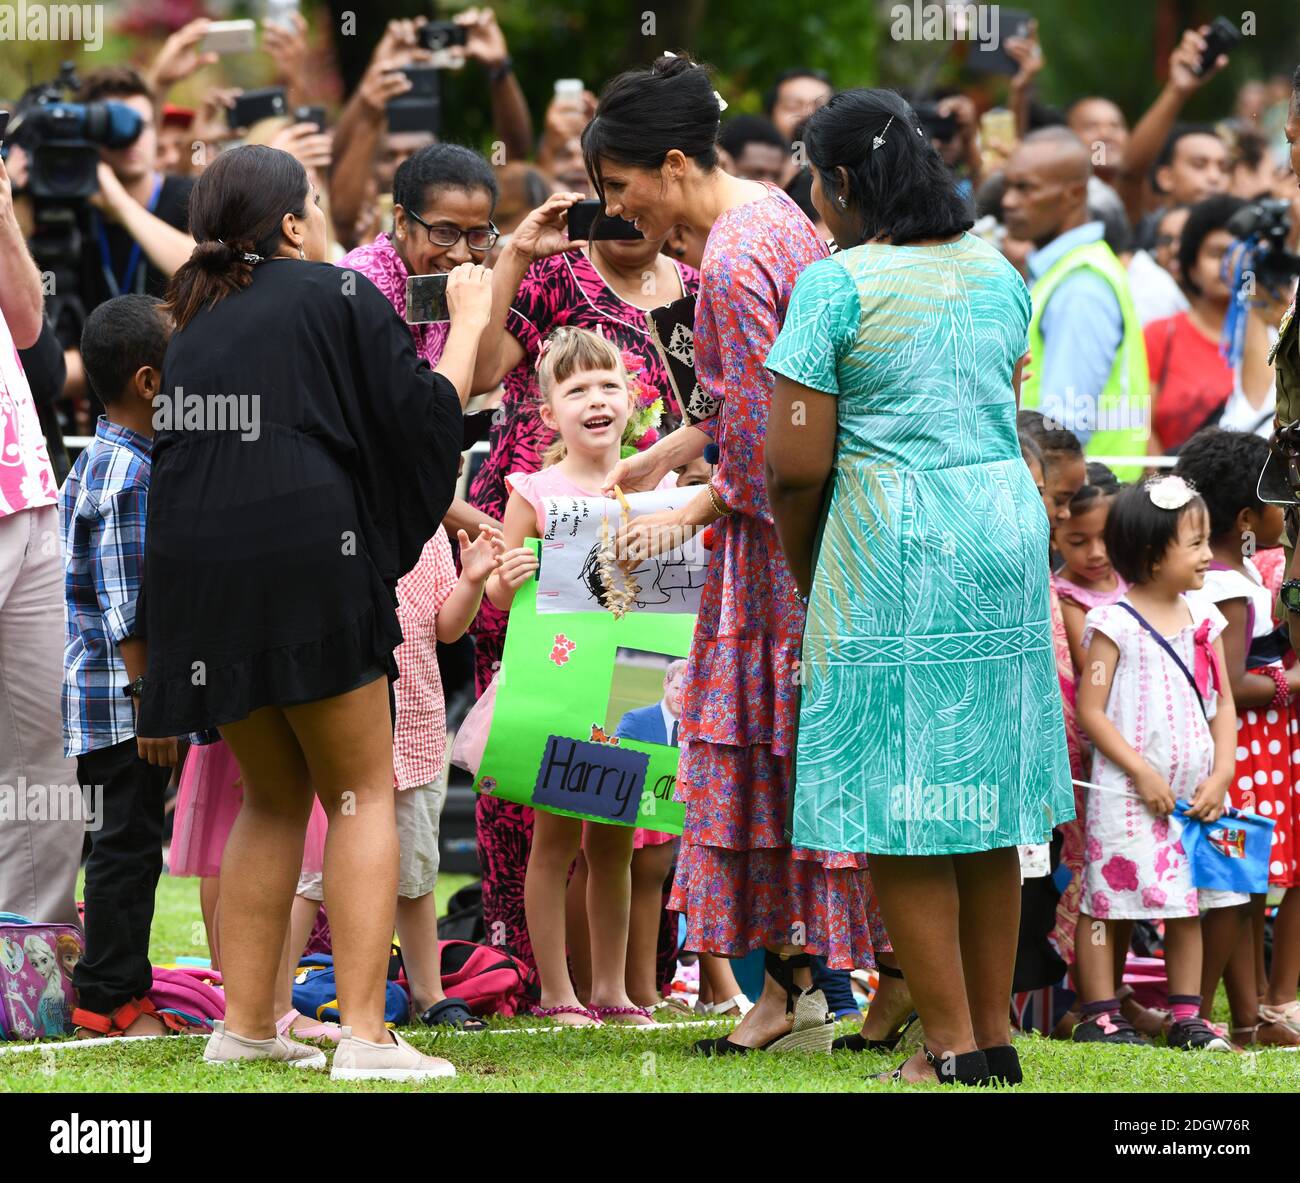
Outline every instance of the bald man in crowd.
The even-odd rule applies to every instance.
[[[1140,456],[1146,453],[1149,436],[1149,382],[1143,334],[1124,266],[1104,242],[1102,222],[1090,218],[1087,195],[1092,169],[1088,146],[1068,128],[1050,127],[1026,136],[1006,164],[1002,217],[1010,235],[1035,243],[1027,261],[1032,283],[1033,312],[1030,327],[1031,370],[1021,389],[1021,407],[1040,410],[1075,433],[1092,455]],[[1119,465],[1116,470],[1123,480],[1138,475],[1138,465]]]

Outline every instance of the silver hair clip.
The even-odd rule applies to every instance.
[[[880,133],[873,138],[872,143],[872,148],[873,152],[878,149],[886,142],[885,135],[893,121],[894,117],[891,115],[887,123]]]
[[[251,265],[256,265],[263,261],[263,257],[259,255],[250,253],[242,253],[241,256],[242,261]]]

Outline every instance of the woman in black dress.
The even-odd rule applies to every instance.
[[[448,279],[451,331],[437,372],[416,355],[409,331],[369,280],[325,264],[326,221],[302,167],[285,152],[249,145],[221,155],[196,183],[189,212],[196,250],[174,278],[168,300],[178,326],[166,356],[158,401],[146,540],[147,669],[139,704],[139,735],[174,736],[217,726],[243,772],[244,803],[224,851],[220,937],[228,1014],[204,1053],[209,1061],[267,1057],[323,1068],[323,1055],[276,1034],[272,995],[314,791],[331,819],[323,868],[345,1036],[335,1056],[333,1076],[409,1079],[454,1074],[449,1063],[418,1054],[383,1027],[385,977],[395,909],[398,860],[388,682],[398,677],[392,651],[403,640],[395,612],[395,585],[439,526],[453,495],[467,394],[480,335],[490,310],[490,273],[480,266],[462,265]]]

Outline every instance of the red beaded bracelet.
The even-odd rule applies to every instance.
[[[1248,672],[1263,676],[1271,677],[1277,688],[1273,698],[1267,706],[1273,708],[1284,708],[1288,706],[1291,700],[1291,692],[1285,672],[1281,666],[1262,667]]]

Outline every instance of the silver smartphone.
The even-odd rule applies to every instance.
[[[418,324],[451,321],[447,298],[448,273],[436,274],[408,276],[406,287],[406,308],[405,319],[408,324]]]
[[[221,54],[253,52],[256,48],[256,25],[254,20],[215,21],[211,23],[208,31],[200,43],[199,50],[203,53],[213,52]]]

